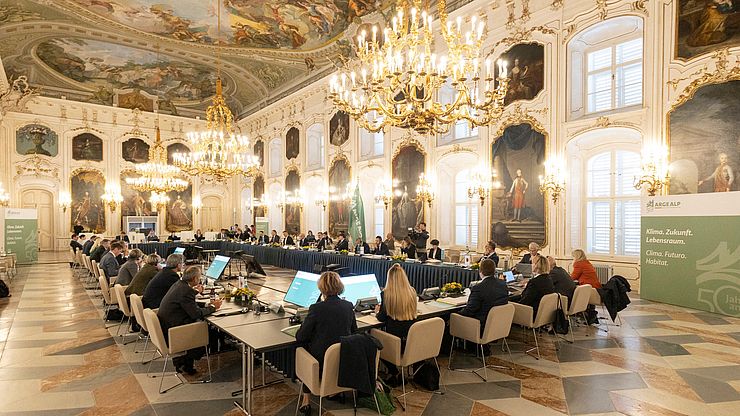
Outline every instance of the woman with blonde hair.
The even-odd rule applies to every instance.
[[[595,288],[601,288],[601,284],[599,281],[598,276],[593,266],[587,258],[585,252],[580,249],[575,249],[572,253],[574,261],[573,266],[573,270],[571,277],[579,283],[577,284],[589,284]]]
[[[532,271],[533,277],[528,281],[526,286],[518,300],[510,299],[521,304],[527,305],[533,307],[533,316],[536,316],[538,307],[541,300],[545,295],[555,292],[554,284],[549,276],[550,268],[547,258],[541,255],[532,257]]]

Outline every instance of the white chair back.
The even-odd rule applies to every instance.
[[[131,294],[129,298],[131,305],[131,309],[136,320],[139,325],[146,331],[148,331],[145,318],[144,320],[144,312],[143,303],[140,295],[135,294]]]
[[[578,286],[575,290],[569,306],[567,314],[570,315],[574,315],[585,311],[588,307],[592,291],[592,286],[588,284]]]
[[[441,344],[444,333],[445,323],[442,318],[436,317],[414,323],[409,330],[406,343],[403,354],[401,366],[405,366],[431,358],[437,357],[440,352]]]
[[[514,315],[515,309],[514,305],[509,303],[505,305],[495,306],[489,311],[481,340],[484,344],[508,337],[510,332]]]
[[[558,293],[551,293],[542,297],[532,327],[537,328],[554,322],[556,311],[558,307]]]
[[[113,286],[113,291],[118,302],[119,308],[125,316],[130,317],[132,316],[132,312],[128,304],[125,294],[125,289],[128,287],[118,284]]]
[[[106,304],[110,305],[118,303],[116,298],[116,300],[112,299],[110,288],[107,280],[103,275],[98,277],[103,298]]]
[[[144,320],[148,329],[149,335],[152,342],[159,351],[162,356],[168,356],[168,347],[164,337],[160,322],[156,313],[151,308],[146,308],[144,311]]]

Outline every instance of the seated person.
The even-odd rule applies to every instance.
[[[375,245],[370,254],[388,256],[391,254],[388,247],[387,244],[383,241],[381,236],[376,236],[375,241]]]
[[[335,251],[342,251],[344,250],[349,251],[349,243],[344,233],[340,231],[337,242],[334,247]]]
[[[184,256],[180,254],[173,253],[167,257],[164,268],[155,275],[145,288],[142,301],[144,307],[154,309],[159,308],[161,301],[171,286],[180,278],[178,274],[183,270],[185,261]]]
[[[549,275],[554,287],[555,291],[556,292],[567,297],[569,302],[572,299],[576,284],[567,271],[561,267],[557,266],[556,260],[551,256],[547,256],[548,263],[550,267]]]
[[[216,239],[219,240],[224,240],[229,239],[229,234],[227,229],[223,228],[222,228],[216,236]]]
[[[129,238],[126,232],[125,231],[121,231],[121,232],[117,237],[116,235],[115,240],[119,240],[128,243],[130,242]]]
[[[239,234],[238,238],[243,241],[246,241],[251,239],[251,233],[249,229],[250,228],[246,228]]]
[[[83,245],[83,254],[89,256],[90,256],[91,249],[92,249],[95,244],[98,237],[96,235],[92,235]]]
[[[264,233],[264,231],[259,231],[259,236],[257,240],[257,243],[260,244],[267,244],[269,243],[269,239]]]
[[[310,245],[310,243],[307,239],[306,235],[302,233],[301,232],[298,236],[296,246],[301,247],[305,247]]]
[[[120,241],[115,241],[110,244],[110,249],[102,258],[100,262],[100,266],[104,272],[106,277],[109,278],[117,276],[121,267],[119,263],[116,258],[120,254],[122,253],[124,247],[124,243]]]
[[[417,254],[416,252],[417,250],[415,245],[414,245],[409,237],[406,237],[402,240],[401,245],[401,253],[406,255],[408,259],[415,259]]]
[[[282,239],[280,240],[280,244],[283,246],[290,246],[294,245],[294,241],[292,237],[289,234],[287,230],[284,230]]]
[[[90,259],[99,263],[100,263],[103,256],[109,250],[110,246],[110,240],[106,239],[102,239],[99,245],[93,249],[90,255]]]
[[[128,243],[124,241],[120,240],[119,241],[123,246],[121,253],[116,256],[116,259],[120,267],[121,266],[126,262],[126,261],[128,257],[129,253]]]
[[[202,233],[201,229],[197,229],[195,235],[194,233],[194,237],[195,241],[199,242],[204,240],[205,238],[204,234]]]
[[[355,254],[370,254],[370,249],[369,245],[365,242],[363,241],[361,237],[359,237],[356,241],[356,243],[354,247],[354,250]]]
[[[320,250],[326,250],[328,245],[329,244],[328,239],[324,233],[322,232],[318,232],[318,239],[316,247]]]
[[[586,256],[584,251],[580,249],[575,249],[572,254],[574,260],[573,267],[572,279],[578,282],[578,284],[589,284],[595,288],[602,288],[595,269]]]
[[[298,344],[304,346],[309,353],[320,363],[319,375],[322,370],[325,352],[332,345],[339,342],[341,337],[349,335],[357,330],[357,323],[355,318],[354,307],[350,302],[338,298],[344,291],[344,286],[337,273],[331,271],[322,273],[317,283],[322,300],[310,306],[307,316],[296,334],[296,340]],[[304,415],[311,415],[310,400],[310,390],[304,386],[304,393],[300,411]]]
[[[388,248],[389,251],[394,251],[395,249],[395,238],[394,238],[392,233],[387,233],[386,238],[384,242]]]
[[[311,243],[316,242],[316,237],[310,229],[305,237],[307,243],[310,243],[306,245],[308,245]]]
[[[160,241],[154,230],[150,230],[146,238],[146,241],[149,242],[156,242]]]
[[[488,241],[485,247],[485,253],[483,257],[492,260],[496,266],[497,268],[499,263],[499,258],[495,250],[496,250],[496,244],[494,241],[490,240],[491,241]]]
[[[132,294],[136,294],[140,296],[143,296],[146,286],[159,271],[159,267],[158,266],[161,261],[161,257],[155,253],[146,256],[143,261],[144,265],[136,274],[126,289],[125,293],[128,297]]]
[[[430,243],[432,247],[429,250],[428,255],[428,259],[440,260],[441,262],[442,258],[442,251],[439,247],[439,240],[435,239],[433,239]]]
[[[520,261],[520,263],[525,264],[531,264],[533,263],[532,258],[533,257],[538,255],[540,248],[540,247],[537,243],[533,242],[531,242],[528,246],[528,253],[525,254]]]
[[[70,261],[69,263],[70,267],[75,267],[73,266],[77,263],[76,259],[80,258],[77,256],[78,252],[81,253],[84,249],[83,245],[79,242],[79,236],[76,234],[72,234],[70,244],[70,246],[73,251],[75,261]]]
[[[132,249],[129,253],[127,260],[120,268],[117,276],[116,283],[125,286],[129,286],[133,278],[139,271],[140,266],[142,261],[143,253],[138,249]]]
[[[268,242],[276,244],[280,244],[281,239],[276,230],[273,229],[271,232],[270,241]]]
[[[547,259],[543,256],[532,256],[532,269],[533,277],[528,281],[526,286],[520,296],[513,296],[510,300],[533,307],[533,318],[536,318],[538,308],[542,297],[555,291],[552,281],[549,276],[549,265]]]
[[[476,285],[471,287],[469,296],[466,306],[459,313],[464,316],[474,317],[480,321],[482,331],[485,326],[488,314],[491,308],[495,306],[503,305],[508,303],[508,288],[505,281],[495,278],[495,272],[496,266],[492,260],[488,259],[483,259],[479,264],[479,275],[482,281]]]
[[[176,234],[174,231],[167,237],[167,241],[179,241],[180,239],[180,237],[176,235]]]
[[[182,278],[173,283],[161,301],[157,315],[161,324],[164,336],[167,341],[169,328],[171,328],[196,322],[213,313],[220,308],[222,301],[218,299],[213,300],[209,306],[202,308],[197,305],[195,298],[196,292],[202,292],[201,277],[202,272],[200,266],[190,266],[183,274]],[[185,356],[172,358],[177,371],[192,375],[197,372],[194,366],[194,361],[201,358],[206,349],[200,348],[188,350]]]

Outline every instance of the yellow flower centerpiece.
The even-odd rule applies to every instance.
[[[463,291],[463,286],[458,282],[451,282],[446,284],[441,288],[441,292],[446,296],[453,297],[460,296]]]

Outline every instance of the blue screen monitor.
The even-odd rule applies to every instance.
[[[380,304],[381,298],[381,291],[376,278],[374,274],[367,274],[365,275],[350,276],[340,277],[345,287],[344,293],[339,296],[355,305],[358,299],[364,298],[375,297]]]
[[[219,279],[223,273],[226,267],[230,260],[230,258],[225,256],[217,255],[212,262],[206,272],[206,277],[212,279]]]
[[[512,271],[504,271],[503,274],[504,274],[506,283],[511,283],[515,281],[516,280],[514,275]]]
[[[304,308],[308,307],[316,302],[321,294],[317,284],[320,275],[301,271],[298,271],[289,288],[284,297],[284,301]]]
[[[176,247],[173,252],[173,254],[184,254],[185,252],[185,247]]]

